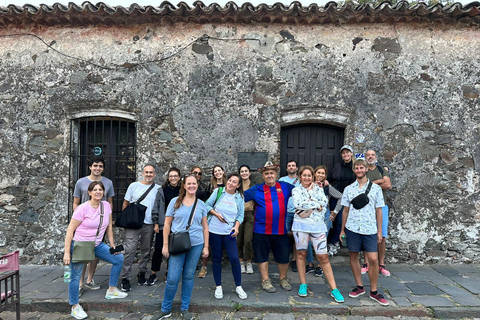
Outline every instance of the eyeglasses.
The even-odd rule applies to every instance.
[[[192,171],[192,174],[201,176],[202,174],[202,172],[194,171]]]

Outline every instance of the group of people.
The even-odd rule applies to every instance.
[[[71,262],[73,242],[96,239],[95,256],[112,264],[106,299],[125,298],[131,289],[131,269],[138,245],[140,247],[138,285],[152,285],[156,283],[162,259],[168,259],[165,290],[160,313],[152,319],[164,319],[171,316],[172,304],[181,279],[181,314],[185,320],[193,319],[189,309],[196,269],[200,278],[207,276],[207,263],[211,257],[213,276],[216,284],[214,298],[223,299],[222,274],[222,256],[225,248],[235,282],[235,292],[241,300],[249,297],[242,286],[242,274],[253,274],[253,262],[257,264],[263,290],[270,293],[277,292],[268,272],[269,255],[271,251],[279,271],[279,286],[286,291],[292,290],[287,274],[289,264],[298,272],[300,283],[297,294],[302,297],[308,296],[307,273],[313,270],[318,277],[324,274],[330,288],[330,294],[336,302],[343,303],[344,298],[336,285],[329,258],[338,248],[340,239],[345,239],[350,255],[350,264],[357,285],[348,295],[355,298],[365,293],[360,274],[368,272],[370,282],[370,298],[385,306],[388,302],[376,288],[379,272],[388,276],[384,263],[388,215],[382,191],[389,189],[391,185],[387,170],[376,165],[376,151],[367,150],[365,160],[354,160],[352,147],[345,145],[340,150],[342,161],[335,165],[330,176],[325,166],[312,167],[307,165],[298,168],[296,161],[287,161],[287,176],[277,179],[279,166],[268,162],[260,170],[264,183],[252,185],[250,168],[243,164],[236,173],[227,174],[221,165],[213,166],[211,182],[206,186],[202,181],[203,170],[196,165],[182,179],[179,168],[169,168],[164,186],[155,185],[155,169],[153,165],[143,166],[143,180],[131,184],[126,191],[122,209],[139,200],[147,207],[143,226],[139,229],[125,229],[124,254],[118,252],[110,253],[109,248],[114,248],[112,213],[113,183],[101,175],[105,164],[102,158],[94,158],[89,163],[90,175],[77,181],[74,193],[74,212],[66,235],[64,262],[71,265],[71,281],[69,285],[69,303],[72,307],[71,315],[77,319],[85,319],[87,315],[79,304],[79,297],[85,288],[97,291],[101,287],[94,282],[95,261],[88,263],[87,279],[84,283],[84,264]],[[183,254],[169,254],[169,235],[185,231],[189,234],[191,249]],[[151,254],[152,243],[154,243],[150,274],[147,279],[147,267]],[[361,266],[359,262],[359,251],[364,251],[365,263]],[[362,193],[368,200],[358,205]],[[102,242],[105,232],[110,246]],[[313,250],[318,264],[313,266]],[[121,277],[121,291],[116,287]],[[291,248],[293,242],[293,256],[290,260]],[[202,266],[198,267],[200,257]]]

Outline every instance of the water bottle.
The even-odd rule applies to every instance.
[[[342,235],[341,240],[341,244],[344,248],[345,247],[347,246],[347,242],[346,235]]]
[[[71,272],[70,265],[65,265],[64,268],[64,281],[65,283],[69,283],[71,280]]]

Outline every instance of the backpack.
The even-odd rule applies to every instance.
[[[223,191],[224,187],[219,187],[217,191],[217,195],[214,203],[212,207],[213,208],[215,208],[216,203],[217,203],[221,196]],[[209,216],[212,214],[209,212],[208,211],[207,216]]]
[[[377,165],[377,167],[379,171],[383,178],[384,174],[383,175],[384,171],[384,170],[382,166]]]

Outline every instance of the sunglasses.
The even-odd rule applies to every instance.
[[[193,170],[192,174],[201,176],[202,174],[202,172],[194,171]]]

